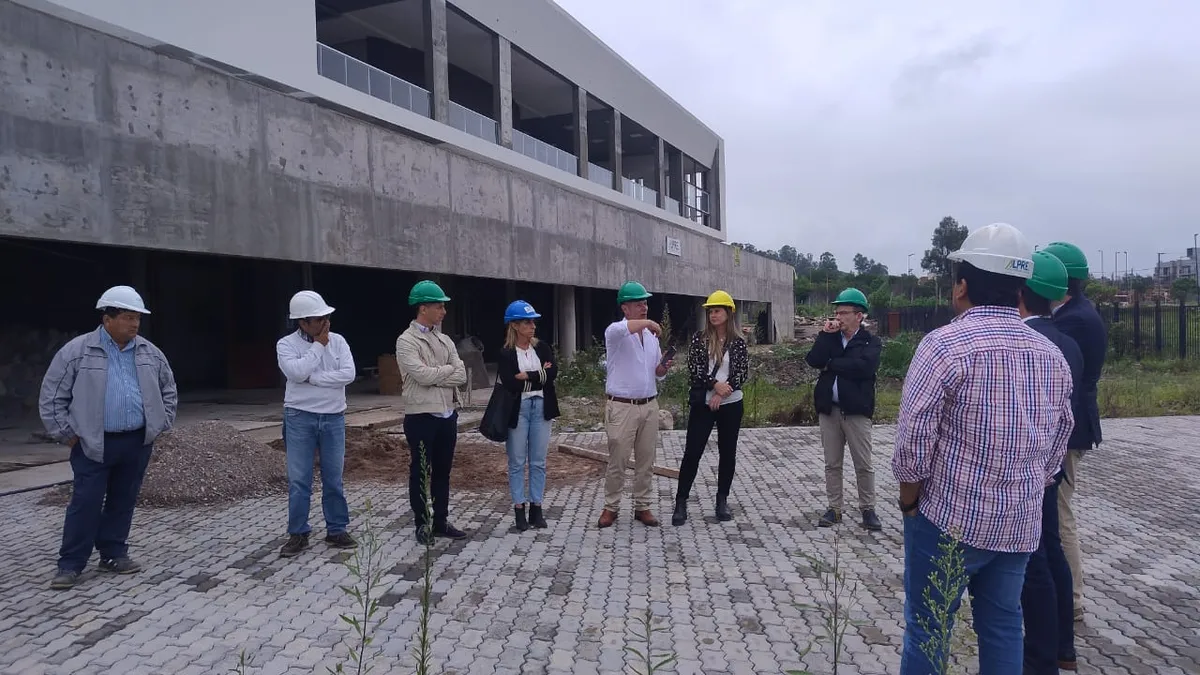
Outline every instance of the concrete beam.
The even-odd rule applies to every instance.
[[[613,108],[613,114],[608,141],[609,153],[613,175],[613,189],[619,192],[623,192],[622,144],[621,113]]]
[[[665,209],[667,196],[666,192],[667,180],[666,175],[667,163],[665,155],[665,150],[666,144],[662,137],[658,137],[656,142],[655,161],[655,188],[657,192],[657,206]]]
[[[714,153],[711,167],[705,187],[710,196],[709,211],[709,225],[727,235],[724,228],[723,207],[723,189],[724,177],[722,169],[723,155],[720,145]]]
[[[588,94],[582,87],[574,86],[573,108],[572,112],[574,131],[573,137],[574,145],[574,154],[578,157],[577,175],[584,178],[588,178],[588,150],[589,146],[588,129]]]
[[[506,38],[496,35],[493,39],[493,86],[494,97],[493,112],[498,124],[498,143],[503,147],[512,148],[513,114],[511,52],[511,42]]]
[[[434,120],[448,124],[449,115],[448,49],[446,23],[446,0],[421,0],[422,5],[425,67],[426,83],[430,90],[432,116]]]

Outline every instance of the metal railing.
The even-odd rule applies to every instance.
[[[526,134],[514,128],[513,133],[513,150],[548,165],[573,174],[577,174],[578,168],[578,160],[574,155]]]
[[[588,179],[593,182],[610,189],[612,188],[613,172],[605,168],[589,162],[588,167]]]
[[[431,100],[429,91],[323,44],[317,43],[317,58],[318,74],[332,80],[351,87],[377,98],[426,117],[431,115]]]
[[[449,117],[450,126],[492,143],[498,143],[498,125],[496,121],[489,118],[452,101],[450,102]]]

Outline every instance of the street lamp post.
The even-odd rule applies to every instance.
[[[1101,279],[1105,279],[1104,266],[1105,259],[1104,255],[1104,251],[1102,249],[1098,249],[1100,254],[1101,266]]]
[[[1197,252],[1197,242],[1200,237],[1200,233],[1194,233],[1194,242],[1192,252],[1193,263],[1192,268],[1193,273],[1196,280],[1197,296],[1199,302],[1200,300],[1200,253]]]
[[[910,304],[915,299],[915,279],[911,277],[908,281],[910,288]],[[913,271],[911,263],[914,253],[909,253],[907,257],[908,259],[908,276],[913,277]]]

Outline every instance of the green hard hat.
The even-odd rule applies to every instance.
[[[437,303],[450,301],[440,286],[434,282],[429,280],[422,280],[415,284],[410,292],[408,300],[410,306],[429,303]]]
[[[1054,242],[1042,249],[1059,259],[1066,268],[1069,278],[1074,279],[1087,279],[1089,275],[1088,261],[1086,256],[1080,248],[1072,244],[1064,242]]]
[[[1033,271],[1031,278],[1026,281],[1026,286],[1036,294],[1051,301],[1061,301],[1067,293],[1068,277],[1068,269],[1058,257],[1044,250],[1032,253]]]
[[[651,294],[647,291],[643,285],[635,281],[626,281],[620,288],[617,295],[617,300],[618,304],[622,304],[626,302],[641,300],[651,297]]]
[[[836,305],[856,305],[862,308],[864,312],[868,310],[869,305],[866,297],[863,292],[855,288],[847,288],[840,293],[831,304]]]

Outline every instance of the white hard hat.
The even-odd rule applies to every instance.
[[[150,311],[146,309],[145,304],[141,296],[130,286],[121,285],[109,288],[105,291],[97,302],[96,309],[117,308],[149,315]]]
[[[334,308],[327,305],[320,294],[309,290],[297,292],[291,299],[289,305],[289,319],[301,319],[313,317],[323,317],[335,312]]]
[[[993,223],[969,233],[960,249],[947,256],[949,260],[968,263],[982,271],[1028,279],[1032,276],[1033,270],[1032,256],[1034,248],[1018,229],[1006,223]]]

